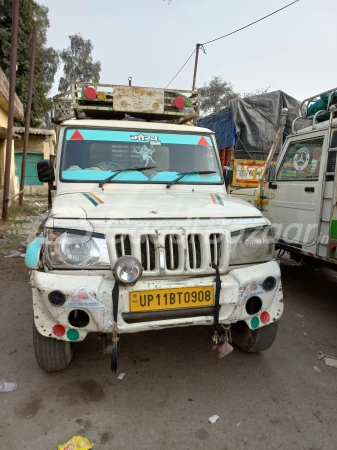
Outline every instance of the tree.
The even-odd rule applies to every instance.
[[[47,30],[49,27],[48,8],[35,2],[34,0],[25,0],[20,2],[19,15],[18,46],[16,84],[16,92],[25,108],[27,103],[32,29],[34,24],[38,27],[36,54],[32,109],[31,114],[31,127],[37,127],[42,125],[51,108],[51,100],[47,98],[53,83],[58,66],[59,60],[59,56],[57,51],[51,47],[47,47]],[[9,78],[10,64],[11,38],[12,16],[12,0],[0,0],[0,65],[4,71]]]
[[[243,98],[253,97],[252,96],[264,94],[269,92],[270,86],[263,88],[259,88],[254,91],[250,92],[246,92],[239,95]]]
[[[201,110],[203,115],[214,113],[219,111],[227,105],[229,101],[239,96],[239,94],[235,92],[232,84],[226,81],[220,76],[213,76],[209,84],[205,84],[201,89],[199,89],[201,100]]]
[[[213,76],[210,82],[203,87],[199,89],[201,101],[201,109],[202,115],[212,114],[219,111],[228,105],[229,101],[235,98],[245,98],[250,97],[254,95],[259,95],[265,93],[269,91],[269,87],[257,89],[253,92],[240,94],[234,91],[234,86],[229,82],[225,81],[222,77],[218,76]]]
[[[100,81],[101,62],[97,61],[93,62],[92,52],[93,50],[93,45],[90,39],[86,40],[79,34],[69,35],[70,45],[68,48],[61,51],[60,56],[63,63],[63,77],[61,77],[59,84],[59,92],[67,91],[70,87],[73,81],[86,81],[95,83]]]

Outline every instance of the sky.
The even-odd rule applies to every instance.
[[[36,0],[49,8],[50,27],[48,33],[48,45],[60,50],[70,45],[68,35],[80,33],[94,44],[93,59],[102,63],[101,82],[112,84],[128,84],[128,77],[132,76],[134,86],[165,87],[191,54],[197,43],[203,43],[235,30],[288,4],[291,0],[173,0],[134,0]],[[233,84],[236,92],[250,92],[266,87],[271,91],[280,89],[300,100],[337,86],[337,59],[335,55],[335,30],[337,18],[337,0],[301,0],[292,6],[234,35],[205,46],[206,54],[200,53],[196,86],[201,87],[215,75],[219,75]],[[194,61],[193,57],[169,87],[180,89],[190,89],[192,84]],[[60,67],[52,94],[57,94],[58,78],[63,74]]]

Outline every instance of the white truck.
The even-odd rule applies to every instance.
[[[256,205],[271,222],[275,230],[276,246],[279,252],[279,260],[287,264],[296,265],[301,265],[306,262],[314,262],[323,264],[335,270],[337,269],[337,211],[336,207],[337,193],[336,161],[337,147],[337,87],[306,99],[302,102],[298,117],[293,121],[292,132],[287,138],[277,159],[275,167],[267,163],[272,161],[274,148],[272,148],[267,160],[266,169],[261,175],[259,188],[237,190],[232,192],[232,195]],[[302,126],[309,121],[309,126]],[[264,183],[265,177],[269,183]]]
[[[116,371],[120,334],[175,327],[202,325],[213,326],[213,346],[228,346],[231,340],[245,351],[258,352],[270,347],[276,337],[278,324],[283,311],[283,299],[279,265],[274,259],[274,235],[269,221],[252,205],[227,195],[225,182],[230,185],[231,172],[221,169],[213,131],[191,125],[190,121],[198,116],[199,100],[197,92],[83,83],[73,83],[71,92],[55,98],[58,147],[55,174],[53,165],[48,159],[38,163],[39,178],[56,191],[48,218],[41,227],[41,234],[28,246],[25,264],[30,268],[34,315],[34,345],[37,362],[46,372],[65,369],[72,359],[73,343],[84,340],[90,332],[101,333],[107,351],[111,352],[111,368]]]

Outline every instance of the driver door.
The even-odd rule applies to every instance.
[[[269,185],[269,200],[268,211],[269,218],[275,227],[276,237],[290,244],[294,243],[309,246],[315,245],[318,237],[320,214],[320,208],[322,196],[322,188],[326,163],[326,132],[313,134],[310,138],[301,136],[289,142],[283,154],[283,158],[277,163],[275,181]]]

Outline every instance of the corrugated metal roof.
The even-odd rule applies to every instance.
[[[45,129],[29,128],[29,134],[36,135],[50,136],[55,135],[55,131],[53,130]],[[24,134],[25,132],[25,127],[14,127],[14,132],[15,132],[19,134]]]

